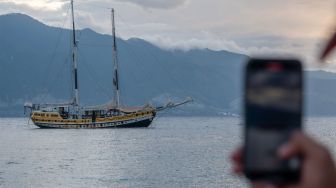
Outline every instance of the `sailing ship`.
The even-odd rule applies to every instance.
[[[112,32],[113,42],[112,50],[113,58],[113,64],[114,68],[113,73],[113,87],[114,93],[112,102],[104,105],[89,107],[81,107],[79,101],[78,79],[77,68],[78,67],[77,60],[78,43],[76,39],[76,35],[74,13],[74,2],[71,0],[72,33],[72,79],[73,85],[71,102],[60,104],[41,104],[25,103],[25,111],[29,108],[31,121],[37,126],[41,128],[59,128],[64,129],[87,128],[121,128],[144,127],[148,127],[156,116],[158,111],[159,111],[185,104],[193,100],[189,98],[179,103],[170,102],[160,107],[155,107],[149,104],[138,107],[123,106],[120,102],[120,91],[118,57],[116,35],[115,28],[114,9],[111,9]]]

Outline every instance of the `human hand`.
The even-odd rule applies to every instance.
[[[329,152],[325,147],[316,142],[312,139],[300,132],[296,132],[292,137],[289,142],[278,150],[278,154],[280,158],[286,159],[298,155],[302,157],[302,171],[301,178],[299,183],[294,185],[284,185],[280,186],[271,184],[266,182],[253,182],[252,185],[253,188],[266,188],[270,187],[293,188],[336,188],[336,174],[335,165]],[[242,173],[244,166],[242,158],[242,149],[238,149],[233,153],[231,157],[233,162],[233,171],[238,174]]]

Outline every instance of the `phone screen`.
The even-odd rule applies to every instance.
[[[297,158],[286,160],[282,160],[278,158],[277,153],[278,148],[288,140],[293,130],[301,128],[302,104],[302,71],[301,65],[298,61],[288,60],[251,60],[247,67],[245,86],[245,122],[246,126],[245,137],[245,169],[253,176],[260,176],[260,178],[270,176],[284,176],[296,173],[299,169],[299,162]]]

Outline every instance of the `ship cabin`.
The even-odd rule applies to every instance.
[[[80,109],[76,111],[75,107],[71,105],[65,105],[41,104],[28,104],[30,105],[25,105],[25,112],[27,111],[26,108],[30,108],[31,112],[38,116],[43,117],[48,117],[52,115],[55,116],[55,114],[59,115],[62,119],[92,119],[108,117],[120,115],[127,114],[117,109],[110,109],[104,108],[106,109],[96,108],[80,108]]]

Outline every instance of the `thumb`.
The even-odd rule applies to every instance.
[[[281,158],[291,158],[289,157],[300,155],[305,156],[309,156],[318,150],[319,146],[316,142],[301,132],[295,132],[292,136],[288,143],[284,145],[281,147],[280,148],[278,152]]]

